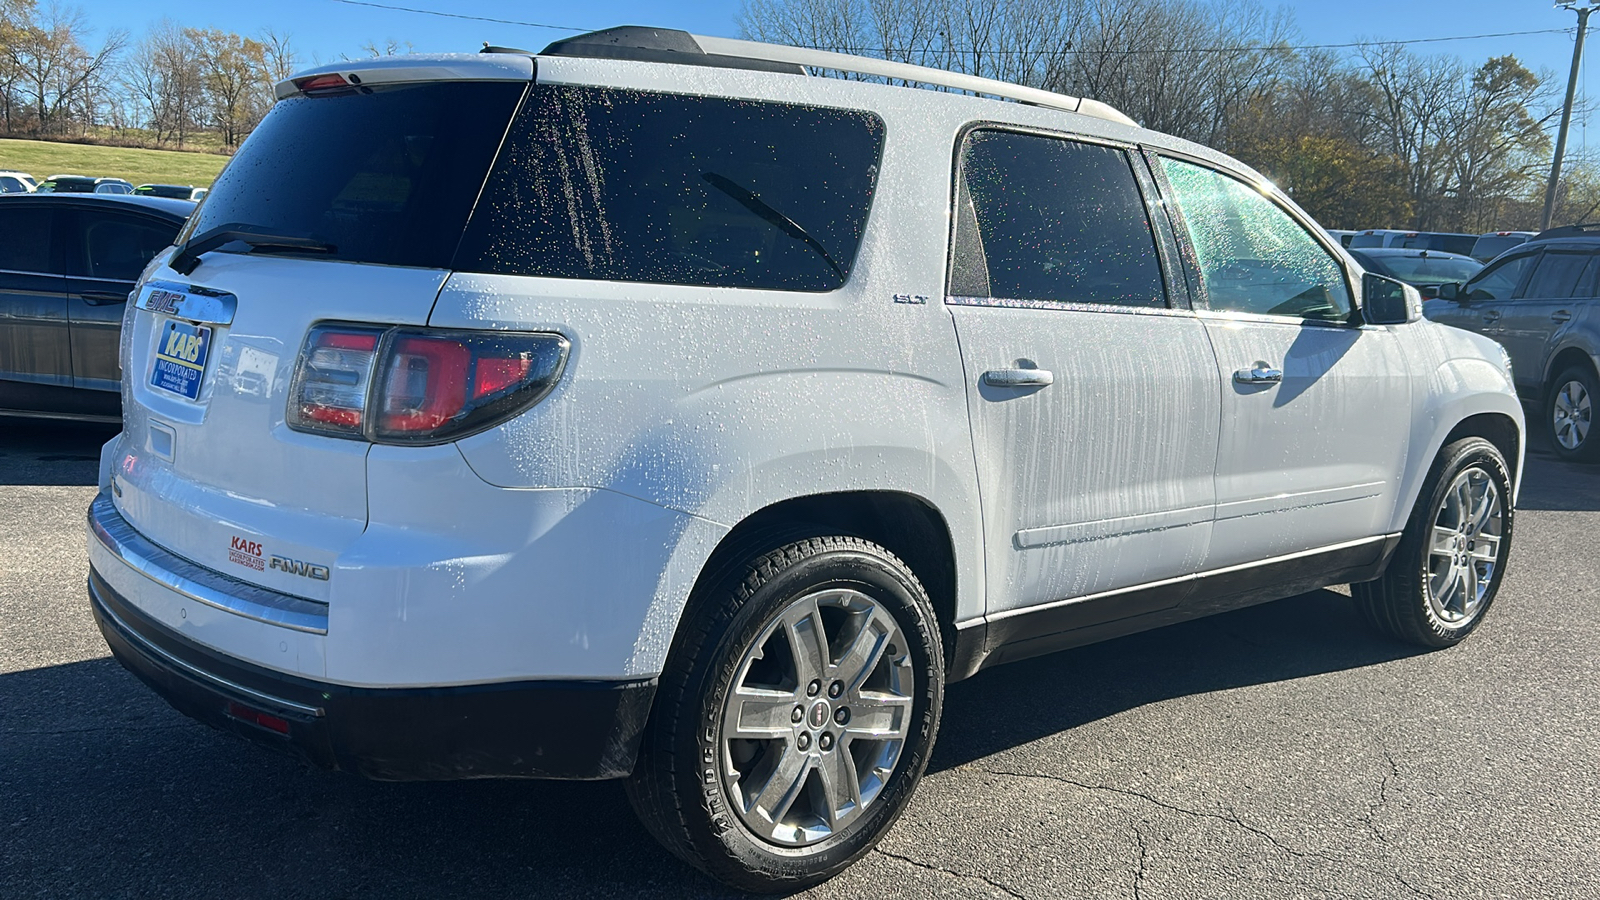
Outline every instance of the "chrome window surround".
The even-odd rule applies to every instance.
[[[91,531],[104,547],[135,572],[166,588],[197,602],[253,620],[302,632],[325,635],[328,628],[328,604],[266,589],[194,564],[163,549],[139,534],[118,512],[109,494],[103,490],[89,507],[88,520]]]

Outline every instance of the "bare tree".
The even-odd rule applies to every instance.
[[[5,40],[0,45],[0,53],[5,57],[4,69],[10,72],[19,97],[32,110],[34,129],[41,134],[65,133],[74,106],[81,108],[84,93],[99,83],[96,79],[104,69],[109,67],[126,44],[127,35],[120,31],[111,31],[97,50],[91,53],[85,46],[88,24],[84,12],[53,3],[41,9],[28,2],[8,4]]]

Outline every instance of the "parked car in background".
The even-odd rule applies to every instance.
[[[0,171],[0,193],[30,193],[36,190],[37,184],[31,176],[21,172],[11,171]]]
[[[124,179],[108,177],[99,177],[61,174],[52,176],[38,185],[37,193],[91,193],[120,195],[133,194],[134,186]]]
[[[1348,247],[1352,239],[1357,233],[1356,231],[1348,230],[1326,229],[1327,233],[1332,237],[1339,242],[1341,246]]]
[[[119,421],[120,400],[119,333],[126,300],[141,270],[157,252],[170,244],[195,204],[184,201],[115,195],[34,193],[0,195],[0,414]]]
[[[1351,249],[1361,249],[1377,247],[1395,247],[1433,250],[1463,255],[1468,255],[1479,236],[1473,234],[1386,230],[1368,230],[1355,235],[1347,246]]]
[[[1483,264],[1467,256],[1438,251],[1391,247],[1350,250],[1351,256],[1367,270],[1417,287],[1425,299],[1435,297],[1441,284],[1465,282],[1483,268]]]
[[[1348,242],[1342,242],[1346,248],[1353,249],[1388,246],[1389,237],[1405,233],[1397,230],[1381,229],[1368,229],[1354,233]]]
[[[1537,232],[1525,231],[1501,231],[1480,235],[1474,244],[1469,255],[1482,262],[1487,263],[1504,252],[1527,241],[1535,236]]]
[[[1502,254],[1462,285],[1446,284],[1440,288],[1440,298],[1424,304],[1428,318],[1485,335],[1500,342],[1511,359],[1515,382],[1520,395],[1541,410],[1540,420],[1553,439],[1555,452],[1567,459],[1600,462],[1600,436],[1593,430],[1596,408],[1600,400],[1600,225],[1580,225],[1548,230]]]
[[[650,833],[686,861],[739,888],[792,892],[831,876],[869,852],[905,808],[933,750],[946,684],[1000,663],[1341,583],[1374,629],[1431,648],[1462,641],[1485,619],[1509,559],[1524,424],[1499,348],[1491,340],[1422,320],[1416,289],[1359,269],[1318,224],[1258,173],[1222,153],[1154,132],[1098,102],[888,61],[653,29],[625,28],[561,39],[544,50],[342,61],[288,79],[174,247],[154,259],[128,313],[124,430],[105,447],[88,529],[90,606],[114,655],[186,714],[317,763],[383,779],[628,778],[627,795]],[[1006,797],[997,817],[1029,815],[1026,797]],[[821,70],[860,73],[874,82],[807,76]]]
[[[134,189],[134,193],[138,195],[163,197],[186,200],[196,201],[205,194],[205,189],[187,185],[157,184],[143,184]]]

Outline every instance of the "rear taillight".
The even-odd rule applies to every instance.
[[[323,323],[309,332],[291,389],[287,423],[293,430],[386,443],[419,444],[446,442],[493,427],[534,405],[554,388],[565,365],[570,343],[560,334],[455,331],[409,328],[376,329]]]

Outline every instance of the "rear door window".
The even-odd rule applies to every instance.
[[[745,100],[544,84],[533,88],[513,126],[464,237],[455,268],[466,271],[548,277],[808,291],[831,291],[843,285],[857,254],[875,188],[884,131],[882,120],[867,112]]]
[[[434,268],[447,268],[515,107],[527,89],[526,83],[451,81],[367,87],[317,96],[294,96],[278,101],[221,174],[195,217],[193,235],[233,222],[275,235],[313,238],[334,248],[315,258]]]
[[[68,254],[73,257],[69,274],[107,280],[134,281],[142,270],[157,253],[171,244],[180,227],[177,223],[121,213],[83,210],[77,213],[81,239],[80,247]]]
[[[1167,305],[1160,262],[1146,206],[1126,150],[1051,137],[981,129],[969,135],[962,149],[950,291],[955,296],[1151,307]]]
[[[1520,296],[1538,299],[1565,299],[1573,297],[1586,267],[1592,258],[1592,254],[1579,252],[1547,251],[1538,260],[1529,278],[1528,285]]]
[[[51,246],[53,215],[50,210],[32,206],[0,205],[0,270],[29,273],[59,273],[52,265]]]

